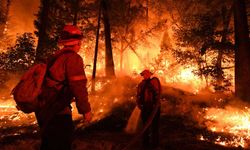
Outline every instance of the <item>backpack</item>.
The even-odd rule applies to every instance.
[[[154,76],[153,78],[146,80],[144,84],[142,85],[140,94],[140,98],[143,105],[150,107],[154,104],[155,104],[157,100],[156,96],[157,98],[157,92],[154,86],[151,82],[154,80],[157,82],[158,86],[159,86],[160,86],[160,83],[159,79],[155,77]],[[159,87],[159,89],[160,91],[160,87]]]
[[[23,111],[24,113],[28,113],[35,112],[39,107],[38,95],[41,93],[41,88],[46,74],[47,68],[47,64],[42,63],[33,66],[26,72],[24,74],[19,82],[14,88],[11,93],[17,105],[17,109]]]
[[[43,82],[46,76],[50,77],[51,79],[55,81],[60,83],[60,81],[56,81],[58,80],[52,78],[48,75],[47,71],[49,67],[51,67],[56,60],[57,58],[66,53],[73,53],[70,51],[65,51],[50,60],[48,64],[43,63],[35,65],[29,69],[27,70],[29,71],[25,72],[18,84],[14,87],[11,93],[17,105],[17,109],[22,111],[25,113],[29,113],[36,112],[40,107],[38,97],[41,94]]]

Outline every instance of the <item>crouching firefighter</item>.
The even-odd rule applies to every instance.
[[[63,29],[61,36],[58,42],[58,44],[63,46],[63,48],[59,50],[49,59],[47,63],[47,73],[45,77],[42,89],[42,93],[38,97],[40,104],[40,109],[35,113],[37,118],[38,123],[40,128],[42,139],[40,150],[70,150],[71,148],[73,129],[72,113],[70,104],[73,98],[75,99],[76,105],[79,113],[82,114],[86,121],[91,121],[91,110],[90,105],[88,101],[88,94],[86,86],[87,80],[85,74],[83,63],[83,59],[81,57],[78,53],[80,49],[81,44],[82,34],[81,30],[75,26],[71,25],[66,25]]]
[[[146,128],[146,129],[143,134],[143,147],[148,148],[156,148],[159,144],[159,130],[160,110],[160,103],[161,87],[159,79],[156,77],[151,77],[152,73],[148,70],[147,69],[143,71],[139,74],[143,77],[143,79],[139,84],[137,90],[137,105],[141,111],[141,117],[143,124],[144,128]]]

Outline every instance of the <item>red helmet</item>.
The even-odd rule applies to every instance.
[[[145,74],[147,74],[151,76],[152,74],[153,76],[153,73],[147,69],[143,70],[140,74],[142,76]]]
[[[75,45],[79,43],[79,42],[83,37],[81,30],[76,26],[72,25],[65,25],[61,34],[61,36],[58,42],[59,44],[64,45]]]

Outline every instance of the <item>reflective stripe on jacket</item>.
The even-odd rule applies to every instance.
[[[70,103],[74,96],[75,99],[77,108],[79,113],[82,114],[86,113],[90,111],[90,105],[88,101],[88,94],[86,86],[87,82],[87,79],[85,73],[83,64],[83,60],[80,55],[73,51],[72,52],[63,54],[64,55],[59,56],[50,68],[48,72],[50,77],[46,79],[46,86],[50,87],[54,87],[59,90],[65,85],[59,84],[58,83],[57,81],[64,82],[67,87],[68,85],[68,89],[65,93],[64,97],[67,98],[68,103],[68,107],[67,107],[59,113],[62,114],[67,114],[71,113]],[[55,54],[55,57],[61,53],[65,51],[70,51],[70,49],[62,49]],[[52,80],[51,79],[56,79],[56,81]]]

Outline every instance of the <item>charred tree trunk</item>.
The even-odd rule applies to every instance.
[[[41,0],[42,4],[41,11],[41,16],[40,25],[38,31],[39,29],[38,34],[38,43],[36,51],[36,60],[37,62],[42,61],[46,58],[46,42],[47,34],[46,30],[47,31],[49,16],[49,12],[50,4],[49,6],[50,0]]]
[[[79,0],[74,0],[73,4],[71,5],[73,5],[72,9],[74,10],[72,10],[74,14],[73,23],[73,25],[77,25],[78,16],[79,8],[79,3],[80,5]]]
[[[235,43],[236,47],[235,54],[235,93],[237,97],[245,101],[246,101],[250,102],[250,85],[250,66],[249,68],[250,60],[250,50],[248,28],[246,11],[245,2],[244,0],[234,0],[234,16],[235,36]]]
[[[96,43],[95,47],[94,60],[93,67],[92,80],[92,84],[91,91],[94,92],[95,92],[95,85],[96,71],[97,57],[98,53],[99,37],[100,26],[101,10],[101,6],[99,7],[98,22],[96,36]]]
[[[7,27],[7,23],[9,15],[10,6],[11,4],[11,0],[7,0],[7,5],[6,9],[7,8],[6,13],[6,24],[5,22],[6,25],[6,29]]]
[[[2,0],[0,4],[0,37],[1,39],[4,35],[4,31],[6,23],[6,8],[5,10],[6,5],[6,1]]]
[[[4,36],[5,32],[5,29],[7,24],[6,24],[8,20],[9,12],[9,10],[11,2],[10,0],[3,0],[0,5],[0,14],[1,12],[0,17],[0,38]]]
[[[228,9],[225,7],[222,8],[223,20],[223,32],[221,42],[222,44],[226,42],[227,40],[228,30],[231,16],[232,12],[232,6],[230,10],[226,10]],[[224,49],[219,49],[218,52],[216,67],[218,70],[217,80],[217,84],[220,88],[222,86],[223,80],[224,79],[223,75],[222,62],[224,51]]]
[[[223,51],[222,50],[218,50],[218,54],[217,58],[216,67],[218,73],[217,75],[217,79],[216,83],[217,81],[217,86],[220,86],[218,87],[222,86],[223,78],[222,62],[223,55]]]
[[[120,54],[120,71],[122,74],[123,70],[123,60],[124,46],[122,39],[121,41]]]
[[[102,0],[101,5],[102,5],[102,9],[104,24],[105,40],[105,46],[106,52],[105,50],[106,54],[105,52],[106,55],[105,60],[106,66],[105,70],[107,78],[108,77],[114,77],[115,75],[114,65],[113,58],[112,50],[111,39],[110,25],[109,20],[108,8],[107,5],[108,5],[106,1],[104,0]]]

